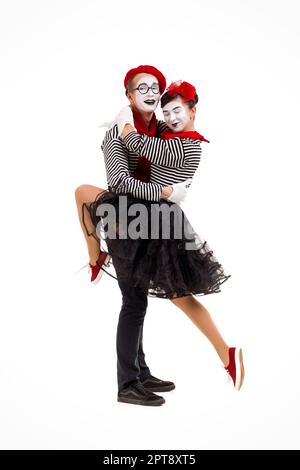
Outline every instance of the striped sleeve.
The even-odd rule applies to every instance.
[[[159,136],[160,134],[168,129],[168,127],[166,123],[164,122],[166,121],[158,120],[157,123],[157,127],[156,136],[160,137]]]
[[[103,151],[108,185],[112,190],[119,194],[129,193],[137,198],[154,201],[159,201],[163,185],[156,183],[145,183],[130,176],[128,162],[128,152],[124,146],[121,139],[117,137],[117,133],[113,130],[109,130],[106,134],[101,147]]]
[[[135,152],[145,157],[155,164],[167,167],[183,168],[194,163],[198,166],[201,155],[201,148],[199,140],[183,139],[177,137],[166,140],[155,137],[150,137],[146,135],[140,135],[134,131],[128,134],[123,140],[125,145],[128,150]]]

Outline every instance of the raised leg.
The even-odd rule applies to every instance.
[[[95,265],[100,253],[100,240],[91,235],[95,232],[95,227],[92,223],[89,213],[83,206],[84,204],[88,204],[94,201],[97,196],[101,193],[107,190],[90,185],[85,184],[78,187],[75,191],[75,196],[77,207],[80,224],[86,241],[89,255],[89,260],[90,264]],[[84,224],[83,221],[83,209],[84,211]]]

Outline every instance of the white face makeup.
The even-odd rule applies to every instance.
[[[141,85],[146,85],[146,90],[149,86],[147,93],[143,94],[138,90],[133,91],[135,103],[138,110],[145,112],[154,112],[158,105],[160,98],[160,93],[154,93],[150,87],[154,86],[155,87],[159,86],[157,78],[152,75],[148,74],[143,77],[139,79],[136,83],[134,87],[135,89]]]
[[[165,105],[162,109],[165,121],[169,128],[174,132],[182,132],[186,126],[190,121],[190,117],[180,98],[177,98]]]

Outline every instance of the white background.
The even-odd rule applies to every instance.
[[[299,229],[298,161],[299,157],[299,1],[264,0],[156,1],[104,2],[100,0],[1,0],[0,20],[1,60],[1,123],[1,225],[0,436],[1,449],[251,449],[299,448]],[[106,276],[97,287],[90,285],[87,270],[73,275],[88,259],[84,240],[77,218],[74,191],[79,184],[107,185],[100,145],[105,131],[96,126],[114,117],[120,107],[127,103],[122,82],[127,69],[149,63],[161,69],[169,81],[184,79],[196,85],[199,96],[197,128],[211,143],[203,145],[202,161],[184,206],[194,227],[209,242],[219,260],[232,275],[219,294],[198,298],[209,310],[229,345],[243,345],[246,371],[244,387],[238,393],[228,384],[215,351],[188,319],[167,300],[150,299],[145,325],[145,351],[153,374],[176,382],[177,390],[165,395],[166,404],[156,409],[117,403],[115,335],[121,301],[116,281]]]

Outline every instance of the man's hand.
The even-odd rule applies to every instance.
[[[192,179],[193,178],[189,178],[189,179],[181,183],[177,183],[171,186],[172,190],[171,194],[167,197],[168,200],[175,203],[180,204],[185,198],[187,194],[189,186],[191,185]],[[164,187],[162,192],[163,194],[164,190],[169,190],[167,189],[171,187],[170,186],[165,188]]]
[[[134,122],[132,110],[129,106],[126,106],[121,109],[115,120],[116,123],[118,127],[118,135],[120,136],[126,124],[130,124],[134,129],[135,130],[134,126]]]

